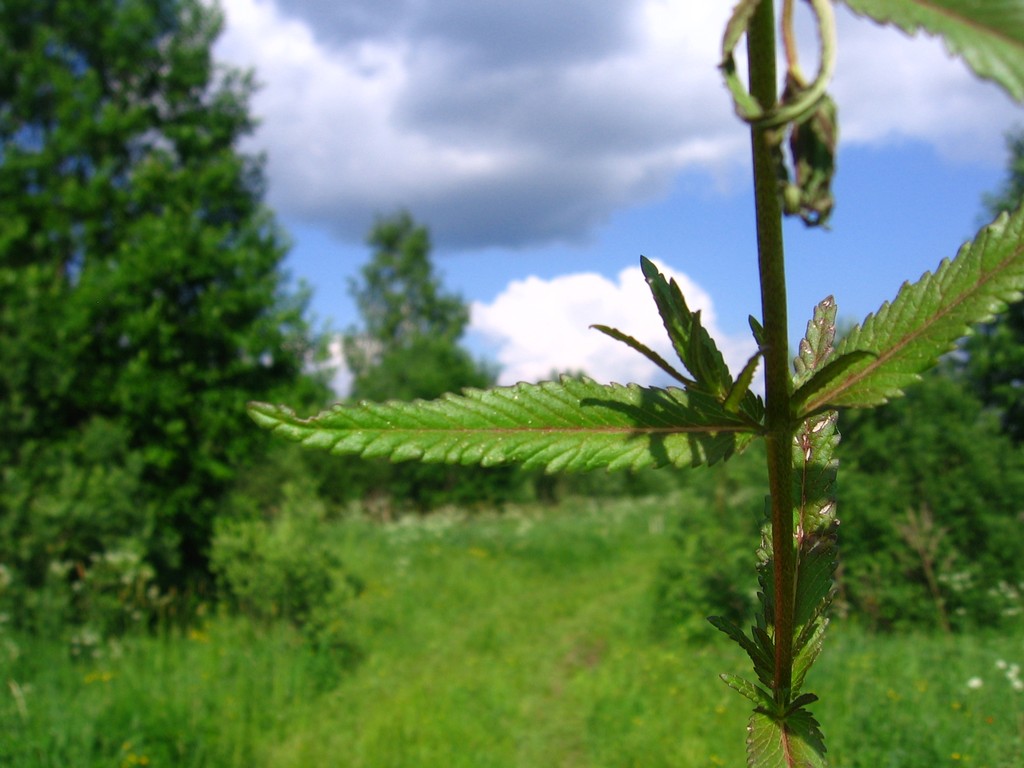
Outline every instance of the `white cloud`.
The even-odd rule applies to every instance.
[[[732,3],[671,0],[521,0],[512,4],[462,0],[223,0],[228,26],[217,52],[223,60],[255,68],[264,87],[253,104],[262,124],[254,143],[269,154],[270,202],[283,215],[326,226],[347,240],[361,239],[375,214],[407,206],[446,248],[511,247],[584,239],[615,210],[665,194],[682,169],[701,168],[721,181],[736,178],[747,155],[745,133],[733,114],[716,68],[720,35]],[[840,63],[834,90],[840,105],[842,142],[867,144],[918,138],[961,160],[1002,163],[1002,134],[1017,113],[993,86],[977,84],[962,63],[950,60],[936,40],[913,40],[840,11]],[[814,33],[807,28],[807,62],[815,61]]]
[[[481,335],[497,353],[497,362],[502,366],[499,384],[548,379],[553,372],[580,371],[601,382],[665,384],[671,381],[667,375],[634,350],[589,327],[594,322],[614,327],[652,348],[670,362],[677,360],[639,266],[622,270],[614,281],[595,273],[577,273],[544,280],[534,276],[514,281],[490,303],[474,302],[471,307],[471,332]],[[712,298],[684,274],[657,263],[663,273],[674,276],[691,310],[702,310],[701,320],[721,349],[731,370],[736,373],[756,350],[752,338],[728,338],[717,328]]]
[[[374,214],[404,205],[429,224],[437,239],[447,247],[510,246],[583,239],[615,209],[666,193],[680,167],[721,165],[744,144],[743,133],[721,93],[715,68],[715,42],[707,35],[711,10],[698,9],[688,18],[661,2],[587,4],[589,23],[552,25],[541,43],[506,38],[504,33],[529,32],[551,5],[491,4],[490,18],[476,18],[477,0],[410,4],[388,31],[345,38],[346,14],[312,2],[291,2],[292,17],[267,0],[224,0],[228,28],[217,50],[222,59],[255,69],[264,86],[253,101],[262,125],[255,143],[269,155],[270,203],[282,214],[328,225],[348,240],[362,237]],[[613,6],[624,30],[620,34],[600,20]],[[435,5],[449,10],[435,19]]]
[[[1020,116],[1019,108],[993,84],[976,79],[963,62],[950,56],[940,39],[921,35],[912,38],[893,28],[883,28],[844,11],[839,18],[839,61],[833,91],[840,108],[841,141],[875,145],[902,139],[922,140],[936,147],[943,155],[960,162],[981,162],[997,165],[1004,161],[1005,151],[1002,135]]]
[[[345,361],[342,336],[336,335],[328,342],[328,357],[321,368],[331,371],[330,387],[338,397],[346,397],[351,389],[354,378]]]

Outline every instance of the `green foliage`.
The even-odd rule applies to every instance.
[[[964,342],[963,348],[967,355],[964,365],[964,371],[975,391],[985,404],[997,410],[1003,430],[1019,445],[1024,445],[1024,301],[1012,304],[1007,312],[996,321],[982,326]]]
[[[407,401],[433,398],[448,391],[470,387],[484,387],[494,382],[491,374],[472,359],[465,350],[442,338],[423,336],[408,341],[401,348],[389,350],[382,354],[375,365],[362,373],[356,382],[353,392],[353,399],[376,401],[395,400]]]
[[[361,270],[360,281],[352,280],[349,287],[360,313],[364,328],[346,333],[343,346],[347,366],[353,375],[352,397],[357,400],[410,400],[433,397],[465,387],[481,387],[493,383],[492,373],[479,365],[458,344],[469,321],[468,308],[459,296],[445,293],[430,258],[431,245],[428,229],[416,224],[408,213],[400,213],[377,221],[368,238],[368,244],[375,250],[370,260]]]
[[[0,701],[0,763],[11,768],[74,766],[80,767],[169,765],[186,768],[271,765],[261,757],[272,743],[285,738],[308,714],[318,695],[336,681],[336,675],[324,675],[330,665],[297,637],[296,631],[285,625],[258,627],[238,618],[216,617],[184,633],[135,634],[100,648],[101,653],[69,659],[66,649],[49,638],[10,636],[0,659],[5,695]]]
[[[678,636],[691,642],[708,640],[712,633],[705,617],[712,615],[722,616],[734,623],[746,621],[755,609],[756,599],[749,585],[752,570],[747,550],[740,548],[750,543],[751,528],[758,528],[751,521],[746,525],[710,525],[701,520],[683,517],[675,532],[676,549],[659,567],[654,594],[654,613],[652,627],[657,637]]]
[[[148,501],[142,478],[144,459],[129,447],[125,427],[96,417],[60,442],[30,445],[31,463],[3,469],[4,515],[0,516],[0,560],[9,571],[9,584],[0,594],[0,610],[16,623],[57,637],[70,625],[83,625],[100,634],[121,632],[147,618],[160,602],[152,568],[144,559],[148,553],[174,548],[176,540],[158,527],[156,506]]]
[[[0,464],[12,479],[0,494],[0,510],[26,584],[38,582],[40,541],[53,549],[53,558],[86,564],[114,544],[106,533],[75,544],[51,537],[45,521],[57,512],[37,512],[50,499],[78,521],[69,530],[87,527],[84,517],[118,521],[114,527],[156,571],[161,584],[180,586],[206,577],[206,553],[215,515],[240,466],[257,460],[267,445],[239,422],[245,399],[287,395],[311,404],[322,402],[327,388],[304,373],[320,345],[304,319],[305,295],[288,291],[280,266],[286,248],[283,236],[262,205],[262,161],[238,153],[237,145],[254,127],[248,112],[252,76],[215,66],[210,51],[221,27],[221,15],[199,0],[20,0],[0,6],[0,232],[0,424]],[[118,433],[125,462],[78,471],[61,456],[68,450],[90,452],[86,438],[98,418]],[[95,487],[100,482],[120,486],[102,503]],[[89,501],[71,512],[71,501],[84,495]]]
[[[462,335],[469,320],[469,312],[460,296],[445,293],[430,261],[431,244],[428,230],[414,221],[409,214],[404,212],[377,220],[367,240],[374,252],[370,262],[361,269],[361,281],[350,281],[350,291],[355,299],[364,325],[362,332],[349,334],[346,345],[350,368],[356,378],[355,391],[358,397],[358,378],[373,362],[374,354],[427,338],[437,339],[454,345]],[[361,339],[380,345],[379,349],[359,348]]]
[[[720,351],[700,322],[700,312],[694,313],[690,311],[676,281],[666,281],[651,261],[641,258],[641,265],[644,276],[648,283],[669,337],[679,358],[693,375],[694,382],[683,382],[693,388],[721,398],[727,394],[733,383]]]
[[[1007,163],[1006,176],[1001,187],[997,192],[984,194],[982,200],[984,208],[989,216],[994,217],[1004,212],[1010,212],[1017,209],[1024,201],[1024,129],[1017,128],[1011,131],[1005,136],[1006,146],[1009,155]]]
[[[843,565],[842,583],[843,599],[872,625],[879,628],[1000,626],[1020,619],[1021,604],[1011,596],[1021,582],[1018,555],[1024,548],[1020,500],[1024,497],[1024,453],[1000,433],[998,422],[963,384],[948,375],[933,374],[909,391],[906,398],[876,410],[844,412],[844,479],[840,495],[846,521],[842,527]]]
[[[803,420],[793,436],[793,543],[777,539],[771,505],[767,505],[764,539],[757,563],[760,609],[750,633],[746,635],[732,618],[714,615],[708,620],[747,652],[760,685],[732,675],[722,675],[726,683],[749,699],[755,707],[748,729],[748,760],[752,765],[781,766],[797,764],[824,765],[825,746],[818,723],[805,706],[817,700],[817,696],[801,692],[806,675],[820,653],[828,620],[823,617],[831,602],[837,557],[835,484],[837,465],[834,452],[838,442],[837,413],[831,410]],[[837,308],[832,298],[819,303],[795,359],[796,381],[812,380],[818,369],[832,356]],[[787,566],[780,555],[794,557],[792,578],[787,582],[790,614],[784,619],[779,598],[779,570]],[[786,655],[776,649],[781,642],[791,643]],[[791,623],[791,631],[785,634],[779,629],[784,620]]]
[[[563,377],[559,382],[470,391],[429,402],[340,405],[311,419],[299,419],[289,407],[250,402],[249,413],[257,423],[301,444],[340,454],[440,463],[491,466],[515,462],[526,469],[539,468],[547,472],[605,467],[612,469],[711,464],[743,448],[759,430],[763,407],[759,398],[747,390],[751,379],[747,368],[734,383],[717,348],[699,323],[699,313],[690,313],[674,281],[670,285],[649,261],[643,260],[644,272],[682,363],[696,377],[688,391],[598,385],[586,378]],[[612,328],[608,332],[636,349],[639,343]]]
[[[824,739],[818,723],[804,707],[797,707],[787,712],[784,721],[759,711],[752,716],[748,729],[748,762],[752,765],[783,768],[795,765],[818,768],[826,765]]]
[[[659,638],[678,636],[692,644],[706,642],[715,632],[705,617],[715,614],[740,625],[748,621],[757,607],[757,597],[750,583],[754,569],[749,552],[749,543],[758,537],[763,519],[764,453],[761,445],[756,443],[741,456],[715,467],[711,471],[689,476],[676,493],[684,494],[679,506],[685,508],[670,532],[672,548],[659,564],[653,587],[652,631]]]
[[[1024,443],[1024,301],[1018,301],[1010,306],[1007,312],[997,319],[978,328],[975,333],[964,341],[962,347],[966,354],[963,364],[963,372],[976,392],[985,404],[999,411],[1004,431],[1019,445]],[[1009,153],[1007,176],[1000,190],[995,194],[983,196],[985,207],[992,216],[1015,209],[1024,203],[1024,132],[1018,129],[1007,136],[1007,146]]]
[[[842,467],[844,480],[838,494],[844,522],[838,530],[843,560],[837,584],[840,613],[876,631],[949,629],[960,632],[975,628],[1008,630],[1018,626],[1024,613],[1024,586],[1012,558],[1024,548],[1021,531],[1022,453],[1000,433],[998,421],[971,393],[970,385],[944,370],[928,374],[903,397],[877,410],[850,410],[843,413]],[[700,514],[682,515],[673,535],[673,550],[659,566],[655,590],[655,628],[659,637],[678,631],[687,638],[703,639],[702,617],[715,614],[743,627],[753,613],[754,597],[747,584],[751,570],[746,545],[758,530],[746,511],[764,478],[750,470],[761,456],[756,443],[741,456],[682,484]],[[819,571],[818,590],[829,586],[831,570]],[[833,464],[818,479],[835,478]],[[814,558],[809,564],[825,565],[830,559]]]
[[[331,665],[293,627],[279,622],[268,627],[236,616],[210,615],[189,631],[129,637],[99,658],[69,658],[65,646],[46,637],[25,637],[0,624],[0,763],[7,768],[108,768],[148,759],[150,765],[274,768],[342,764],[347,768],[533,768],[544,766],[671,768],[744,765],[744,734],[731,726],[744,720],[744,702],[707,672],[733,663],[726,645],[654,639],[643,628],[649,609],[650,564],[668,555],[671,517],[704,518],[717,513],[686,492],[614,503],[580,499],[554,510],[520,506],[511,513],[416,516],[386,526],[355,518],[327,523],[320,535],[366,578],[366,590],[349,606],[369,658],[342,675],[324,673]],[[1019,719],[1021,646],[1019,633],[875,635],[838,619],[830,627],[829,648],[813,671],[815,688],[827,693],[814,711],[828,725],[829,764],[837,768],[930,768],[957,765],[1017,768],[1024,745]],[[695,481],[744,466],[753,451],[706,473],[683,473]],[[738,512],[757,491],[751,485],[734,506]],[[746,484],[745,474],[729,478],[731,483]]]
[[[548,471],[710,464],[729,457],[755,437],[765,438],[769,492],[763,541],[758,553],[759,610],[749,634],[726,616],[710,620],[748,654],[758,683],[727,674],[726,682],[753,703],[746,758],[753,768],[824,766],[825,745],[819,725],[807,708],[818,697],[800,691],[821,650],[836,566],[836,408],[876,406],[902,394],[976,323],[989,320],[1024,292],[1024,210],[1001,216],[958,253],[857,325],[834,350],[836,306],[830,298],[818,305],[792,371],[786,356],[788,321],[781,216],[798,212],[808,224],[824,224],[832,207],[831,187],[838,130],[836,109],[826,91],[836,60],[834,15],[828,0],[809,2],[820,31],[820,68],[809,84],[798,67],[793,0],[784,0],[782,19],[787,89],[777,94],[775,18],[771,0],[740,0],[725,28],[720,66],[738,115],[750,125],[762,303],[762,319],[751,323],[760,351],[734,379],[714,342],[678,289],[644,259],[641,266],[673,347],[688,375],[684,375],[644,343],[614,328],[597,328],[643,355],[683,384],[684,390],[610,386],[574,379],[486,391],[472,390],[427,402],[342,405],[311,419],[299,419],[289,408],[252,402],[249,413],[260,425],[294,441],[335,453],[484,466],[514,462]],[[1019,3],[847,0],[855,11],[912,32],[920,28],[939,35],[980,75],[994,80],[1024,101],[1024,7]],[[931,521],[923,506],[909,516],[907,542],[927,560],[926,577],[937,594]],[[738,75],[732,50],[746,35],[750,91]],[[381,312],[384,344],[397,335],[404,321],[402,311]],[[764,358],[765,400],[748,391],[760,354]],[[788,131],[797,184],[790,186],[780,147]],[[403,307],[402,298],[384,293],[382,304]],[[381,349],[367,343],[360,352],[375,356]]]
[[[322,535],[325,513],[322,503],[290,484],[284,490],[282,503],[271,519],[218,519],[212,543],[211,565],[225,594],[243,614],[265,624],[281,618],[296,625],[308,640],[322,650],[339,652],[342,664],[357,657],[347,613],[349,604],[361,590],[360,581],[345,571],[337,552]]]

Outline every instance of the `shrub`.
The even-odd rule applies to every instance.
[[[101,635],[117,634],[147,619],[160,601],[154,582],[155,574],[145,555],[157,548],[171,549],[175,542],[160,532],[154,509],[143,500],[140,456],[129,449],[124,428],[113,422],[95,417],[64,442],[32,448],[32,460],[4,469],[3,504],[6,514],[0,517],[0,558],[7,570],[6,586],[0,593],[0,607],[20,628],[53,634],[67,626],[87,626]]]
[[[903,398],[875,411],[844,412],[841,422],[845,452],[844,479],[839,492],[843,562],[840,581],[843,597],[874,626],[881,628],[904,626],[995,626],[1014,618],[1020,579],[1016,556],[1024,546],[1024,453],[1001,432],[998,421],[963,384],[947,375],[930,375]]]
[[[224,595],[238,610],[259,622],[287,621],[299,628],[306,639],[317,647],[352,658],[357,655],[346,616],[346,605],[362,591],[359,580],[347,572],[330,541],[324,537],[325,508],[322,502],[299,489],[297,485],[289,483],[284,486],[282,502],[269,517],[252,519],[220,518],[216,522],[211,554],[211,565]]]
[[[673,548],[658,568],[653,589],[652,630],[658,638],[675,632],[690,640],[708,640],[716,631],[705,618],[711,615],[723,616],[740,625],[749,622],[757,606],[756,592],[753,588],[754,562],[749,551],[749,542],[757,536],[762,517],[758,490],[764,483],[761,451],[754,447],[750,452],[699,476],[691,476],[692,483],[685,508],[672,533]]]

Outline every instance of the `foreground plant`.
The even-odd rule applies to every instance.
[[[721,68],[738,114],[751,129],[762,306],[760,321],[750,317],[758,352],[734,378],[697,312],[691,312],[676,282],[668,280],[645,258],[642,270],[681,366],[676,367],[638,340],[606,325],[594,327],[648,358],[679,383],[678,389],[607,385],[576,379],[466,392],[429,402],[340,405],[311,419],[300,419],[287,407],[252,403],[249,412],[259,424],[301,444],[338,454],[489,466],[513,462],[549,471],[708,465],[726,459],[758,438],[766,442],[769,482],[763,539],[757,553],[761,609],[749,633],[725,619],[712,617],[711,622],[741,646],[753,662],[753,679],[723,674],[724,681],[755,705],[746,736],[750,766],[824,766],[825,741],[809,707],[818,697],[803,690],[807,674],[822,649],[837,557],[835,500],[837,407],[873,407],[899,395],[976,323],[989,319],[1024,291],[1024,212],[998,218],[950,260],[897,294],[835,345],[836,304],[828,297],[815,310],[792,367],[788,359],[787,310],[781,216],[798,214],[810,227],[826,224],[833,205],[831,186],[838,129],[836,108],[826,91],[834,66],[836,44],[831,2],[809,0],[820,31],[820,66],[810,82],[799,69],[793,25],[793,0],[782,2],[782,37],[787,70],[783,95],[777,96],[773,0],[741,0],[724,34]],[[1024,2],[979,4],[965,0],[845,0],[854,11],[911,32],[921,29],[939,35],[981,76],[997,81],[1015,98],[1024,98]],[[749,92],[736,71],[732,49],[746,36]],[[764,399],[749,388],[763,358]]]

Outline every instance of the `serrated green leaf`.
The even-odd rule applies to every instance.
[[[763,707],[767,709],[773,708],[775,704],[771,694],[763,688],[743,678],[728,673],[724,673],[719,676],[728,686],[742,695],[752,702],[757,707]]]
[[[794,714],[798,710],[804,708],[808,705],[816,702],[820,699],[817,695],[810,693],[807,693],[796,696],[787,708],[786,713],[788,715]]]
[[[764,340],[765,336],[763,327],[757,319],[752,315],[748,315],[748,324],[754,337],[756,343],[759,349],[764,348]]]
[[[920,30],[943,37],[949,51],[962,57],[978,76],[997,82],[1017,101],[1024,100],[1024,4],[1017,0],[884,0],[843,0],[855,13],[869,17],[880,23],[893,24],[909,34],[915,34]]]
[[[841,375],[821,384],[817,378],[825,372],[819,371],[793,394],[794,412],[800,417],[828,408],[874,406],[900,395],[906,387],[913,383],[977,323],[986,321],[1012,301],[1019,299],[1024,288],[1024,212],[1023,208],[1010,216],[1003,214],[994,222],[981,230],[974,241],[963,246],[955,259],[943,261],[934,274],[926,273],[916,284],[904,284],[894,302],[885,304],[846,337],[834,352],[836,358],[861,352],[861,359],[850,364]]]
[[[819,724],[807,709],[798,708],[783,718],[775,718],[762,712],[755,712],[751,718],[748,728],[747,750],[748,764],[752,768],[825,768],[825,747]]]
[[[823,618],[823,614],[831,602],[831,596],[830,599],[822,603],[819,610],[805,623],[794,640],[793,649],[795,655],[802,653],[804,649],[812,640],[829,622],[828,618]]]
[[[692,380],[680,373],[666,361],[659,354],[636,339],[614,328],[600,324],[594,324],[590,327],[612,338],[625,344],[645,357],[678,381],[686,386],[691,386],[695,384]]]
[[[794,436],[794,491],[797,544],[797,562],[793,619],[795,627],[801,627],[817,619],[831,600],[833,589],[833,576],[837,563],[835,501],[835,484],[838,466],[834,454],[839,441],[836,411],[829,411],[805,419]]]
[[[823,646],[828,619],[819,622],[813,622],[805,626],[806,635],[802,634],[796,644],[792,670],[792,692],[797,693],[802,689],[807,673],[817,659]]]
[[[339,405],[310,419],[299,418],[288,407],[257,403],[249,404],[249,414],[258,424],[290,440],[333,453],[437,463],[494,465],[513,463],[550,472],[595,469],[634,469],[669,465],[677,467],[710,464],[726,458],[749,443],[756,428],[727,412],[707,394],[679,390],[598,384],[590,380],[565,377],[560,381],[464,392],[428,402],[361,403],[353,406]]]
[[[817,371],[813,378],[813,382],[809,382],[799,390],[803,399],[813,399],[816,393],[829,387],[832,383],[840,380],[859,364],[870,362],[876,355],[871,352],[858,350],[834,357]]]
[[[774,658],[775,652],[775,645],[774,640],[768,632],[766,628],[755,624],[751,629],[752,637],[766,657],[770,658]]]
[[[763,649],[746,635],[735,623],[723,617],[713,616],[707,618],[711,624],[731,638],[745,651],[752,662],[759,680],[768,687],[772,686],[774,663],[771,653],[765,653]]]
[[[829,295],[815,306],[812,319],[808,322],[804,338],[799,343],[797,356],[794,360],[794,387],[796,388],[805,383],[816,371],[820,370],[833,352],[837,306],[833,297]]]
[[[720,402],[726,398],[733,382],[723,357],[717,346],[700,322],[700,312],[691,312],[675,280],[667,281],[654,264],[648,259],[641,257],[642,271],[654,298],[661,318],[675,350],[680,360],[695,380],[695,387],[714,395]]]
[[[762,538],[761,543],[757,551],[758,561],[755,567],[759,586],[757,597],[762,610],[756,614],[757,624],[762,630],[774,624],[775,609],[774,594],[774,563],[771,545],[771,525],[766,523],[762,528]]]
[[[741,403],[747,396],[761,357],[761,353],[757,351],[748,361],[732,386],[723,404],[726,411],[735,412],[739,409]]]
[[[822,602],[829,598],[833,588],[833,576],[837,563],[835,545],[826,540],[807,550],[800,552],[794,601],[794,624],[799,627],[804,625],[817,615]]]
[[[835,485],[838,466],[835,453],[839,440],[836,411],[829,411],[805,419],[794,436],[794,490],[797,543],[797,567],[794,597],[794,625],[800,627],[812,621],[823,612],[833,593],[833,576],[837,563],[835,501]]]
[[[794,476],[794,493],[799,553],[807,553],[834,539],[836,522],[835,513],[835,487],[838,465],[835,453],[839,443],[839,434],[837,428],[838,415],[836,411],[827,411],[804,419],[794,436],[793,450]]]
[[[797,633],[793,641],[793,658],[790,695],[798,695],[808,671],[820,652],[827,622],[820,619],[831,602],[834,591],[833,577],[837,562],[835,539],[835,484],[838,465],[834,455],[839,441],[836,411],[827,411],[804,418],[795,432],[793,446],[795,521],[796,525],[797,553],[793,620]],[[829,297],[817,305],[794,363],[797,383],[806,382],[828,370],[833,349],[837,308],[833,299]],[[810,700],[798,697],[794,703],[795,707]]]

